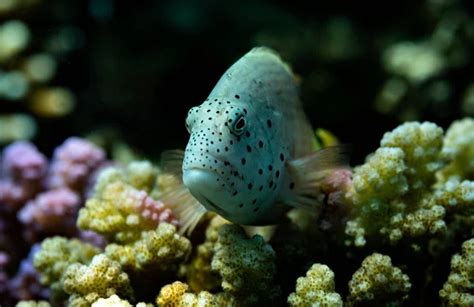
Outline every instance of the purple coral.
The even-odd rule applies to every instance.
[[[41,181],[46,173],[47,165],[47,161],[44,155],[39,152],[35,146],[28,142],[24,142],[20,141],[12,144],[5,148],[1,162],[0,169],[0,203],[2,210],[11,211],[16,211],[29,199],[35,195],[41,189]]]
[[[64,143],[55,150],[52,163],[46,183],[47,188],[68,187],[76,191],[83,191],[90,175],[105,162],[105,152],[91,143],[83,139],[75,137],[72,137],[67,139]]]
[[[33,265],[33,260],[35,253],[40,250],[40,245],[36,243],[31,249],[27,258],[23,259],[21,263],[18,271],[14,277],[9,281],[8,285],[8,289],[12,298],[18,301],[21,300],[44,299],[49,297],[49,289],[41,285],[40,280],[40,274],[36,270]]]
[[[25,207],[18,213],[18,220],[25,225],[24,230],[24,236],[27,241],[31,242],[35,242],[47,235],[62,235],[71,236],[75,234],[77,230],[75,226],[75,221],[78,209],[82,203],[79,195],[75,192],[67,188],[60,188],[47,191],[40,194],[33,200],[29,201]]]

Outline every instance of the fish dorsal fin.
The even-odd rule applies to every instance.
[[[195,199],[184,185],[182,181],[182,163],[184,156],[184,151],[180,150],[170,150],[163,152],[161,159],[161,164],[164,173],[160,175],[160,186],[164,188],[161,192],[161,198],[164,203],[169,206],[178,217],[181,224],[179,231],[180,234],[186,233],[190,235],[207,210]]]
[[[321,191],[321,187],[330,172],[339,169],[345,169],[349,168],[349,146],[341,145],[327,147],[303,157],[289,161],[287,164],[288,170],[294,185],[293,195],[284,203],[296,208],[304,208],[312,210],[317,206],[322,204],[324,196]]]
[[[264,47],[256,47],[243,56],[228,69],[218,82],[209,97],[238,97],[237,101],[245,102],[255,109],[260,114],[268,114],[282,123],[278,126],[277,122],[274,129],[280,129],[279,134],[283,136],[285,140],[291,140],[292,147],[290,151],[293,157],[300,157],[309,153],[312,149],[313,130],[304,113],[299,96],[298,86],[294,75],[291,69],[274,50]]]

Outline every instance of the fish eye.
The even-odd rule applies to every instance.
[[[244,115],[241,115],[235,120],[232,131],[237,135],[241,135],[244,131],[246,126],[246,121]]]

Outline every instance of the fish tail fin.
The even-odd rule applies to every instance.
[[[184,155],[183,150],[172,150],[163,152],[161,159],[161,163],[164,173],[159,176],[160,196],[161,200],[177,215],[180,222],[179,234],[185,234],[190,235],[207,210],[195,199],[184,185],[182,181],[182,172],[181,167]]]
[[[291,177],[293,190],[291,195],[285,203],[296,208],[304,208],[310,210],[321,207],[326,196],[324,192],[324,186],[328,184],[328,180],[331,180],[331,175],[336,173],[340,170],[346,170],[345,174],[349,168],[349,146],[345,145],[339,145],[324,148],[311,154],[288,162],[288,170]]]

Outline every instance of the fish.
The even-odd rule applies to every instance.
[[[314,131],[304,112],[299,96],[298,86],[290,66],[284,62],[276,51],[266,47],[256,47],[237,60],[222,76],[203,103],[190,109],[186,116],[185,125],[190,137],[185,150],[172,150],[162,153],[162,163],[164,170],[175,174],[179,180],[179,186],[168,190],[163,196],[164,201],[172,207],[182,222],[182,230],[190,232],[207,211],[213,211],[231,222],[243,225],[259,226],[277,224],[284,220],[287,212],[293,208],[305,208],[312,211],[320,211],[324,201],[324,195],[321,191],[321,184],[331,170],[347,167],[347,152],[343,146],[333,146],[314,151]]]

